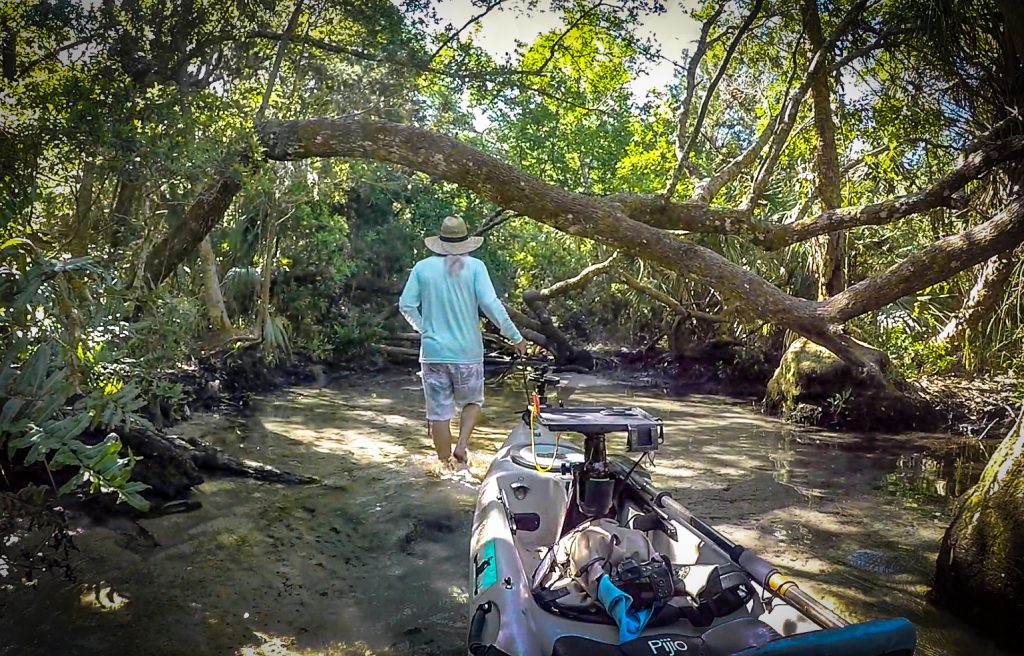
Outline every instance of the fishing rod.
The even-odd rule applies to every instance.
[[[657,489],[649,479],[632,477],[626,470],[626,464],[614,460],[610,464],[645,498],[675,521],[689,525],[706,538],[726,556],[740,567],[772,594],[788,603],[824,629],[847,627],[849,622],[825,606],[819,601],[798,587],[795,582],[787,578],[775,567],[750,550],[734,542],[694,515],[684,506],[673,499],[669,493]]]

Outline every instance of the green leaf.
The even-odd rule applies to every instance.
[[[59,488],[58,493],[60,495],[68,494],[84,482],[86,477],[85,472],[81,470]]]
[[[150,509],[150,503],[138,493],[150,487],[138,481],[127,483],[121,490],[118,490],[119,501],[122,500],[134,508],[141,511],[145,512]]]
[[[30,240],[23,238],[11,238],[0,244],[0,253],[10,248],[18,248],[18,250],[26,250],[35,251],[36,247]],[[23,249],[20,247],[28,247]]]
[[[25,400],[20,398],[10,398],[4,405],[2,411],[0,411],[0,433],[5,432],[11,432],[9,425],[18,412],[25,403]]]
[[[38,396],[42,388],[51,359],[52,345],[48,342],[39,346],[24,365],[14,385],[15,394],[26,397],[34,398]]]

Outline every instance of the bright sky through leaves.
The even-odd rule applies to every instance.
[[[561,14],[550,9],[550,3],[541,0],[534,11],[521,11],[522,3],[512,2],[493,11],[479,21],[479,31],[473,36],[476,43],[486,50],[496,59],[501,60],[515,49],[516,40],[531,43],[539,34],[560,28],[563,24]],[[667,11],[663,14],[646,16],[636,34],[642,38],[651,37],[659,44],[665,57],[679,62],[684,49],[692,49],[699,32],[699,24],[688,15],[687,6],[693,2],[666,2]],[[650,89],[665,87],[673,78],[674,66],[669,62],[663,60],[650,66],[647,74],[636,78],[630,85],[634,98],[642,99]],[[465,24],[472,16],[482,12],[468,0],[448,0],[436,3],[436,9],[443,22],[458,26]]]

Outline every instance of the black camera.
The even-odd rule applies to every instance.
[[[625,558],[616,566],[610,574],[610,581],[622,591],[631,596],[635,607],[649,607],[657,603],[666,601],[674,596],[674,579],[671,567],[664,559],[654,559],[638,564],[634,559]]]

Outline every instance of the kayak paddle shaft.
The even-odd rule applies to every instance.
[[[674,521],[690,525],[710,541],[729,558],[743,569],[756,581],[760,583],[772,594],[784,600],[822,628],[838,628],[848,626],[848,622],[810,595],[800,589],[796,583],[788,579],[775,567],[752,552],[737,544],[694,515],[684,506],[676,501],[667,493],[656,489],[649,479],[629,476],[629,482],[656,507],[661,509]],[[621,462],[613,462],[624,476],[629,473]]]

